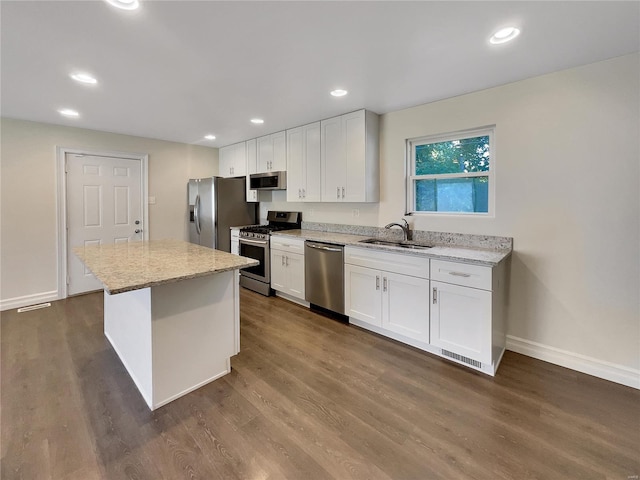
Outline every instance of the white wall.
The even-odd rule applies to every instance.
[[[635,54],[567,70],[381,116],[381,200],[379,204],[316,204],[284,203],[284,192],[274,192],[274,202],[261,204],[261,217],[269,209],[301,210],[306,221],[383,226],[404,216],[404,151],[407,138],[496,124],[496,218],[464,218],[452,216],[414,216],[409,219],[415,229],[507,236],[514,237],[515,250],[511,266],[509,332],[513,349],[535,349],[540,357],[559,355],[565,364],[596,361],[594,369],[603,368],[638,379],[640,364],[640,232],[639,57]],[[352,216],[353,208],[359,209],[359,217]]]
[[[69,127],[3,118],[1,122],[0,261],[0,305],[4,306],[50,297],[57,289],[56,147],[64,147],[148,154],[149,195],[156,197],[156,205],[149,205],[149,239],[174,238],[187,239],[186,185],[189,178],[211,176],[217,172],[218,156],[217,149]]]

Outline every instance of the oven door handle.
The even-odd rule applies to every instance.
[[[269,244],[268,243],[268,241],[262,241],[252,240],[244,238],[240,238],[240,243],[244,242],[249,243],[265,245]]]

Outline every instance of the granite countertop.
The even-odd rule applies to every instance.
[[[481,265],[488,266],[495,266],[510,256],[512,249],[489,249],[466,247],[451,245],[442,245],[434,244],[432,248],[421,250],[413,250],[400,247],[359,243],[360,241],[372,237],[368,236],[303,229],[304,230],[289,230],[279,231],[272,235],[294,237],[309,240],[330,243],[340,245],[346,245],[416,256]]]
[[[75,247],[73,251],[87,267],[103,284],[106,291],[112,295],[138,289],[184,280],[257,265],[260,263],[256,260],[178,240],[161,240],[154,241]]]

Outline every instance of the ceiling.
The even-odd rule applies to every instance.
[[[380,114],[638,51],[640,42],[640,1],[505,2],[295,1],[274,2],[214,1],[143,1],[137,11],[116,10],[103,1],[0,1],[1,35],[1,116],[209,146],[218,147],[366,107]],[[523,33],[511,43],[494,46],[487,41],[492,32],[505,25],[517,25]],[[79,85],[68,77],[75,70],[89,71],[100,80],[96,86]],[[81,112],[77,119],[63,118],[57,111],[65,106]],[[347,88],[349,95],[339,98],[330,97],[329,90]],[[264,118],[265,124],[257,126],[249,123],[252,117]],[[214,141],[203,140],[206,134],[217,135]]]

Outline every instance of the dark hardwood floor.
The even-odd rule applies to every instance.
[[[640,391],[621,386],[507,351],[496,378],[490,378],[419,351],[325,317],[278,298],[266,298],[243,289],[241,299],[241,353],[232,359],[232,373],[151,413],[102,332],[102,294],[91,294],[56,302],[49,308],[25,313],[3,312],[1,324],[1,479],[301,479],[630,479],[640,474]]]

